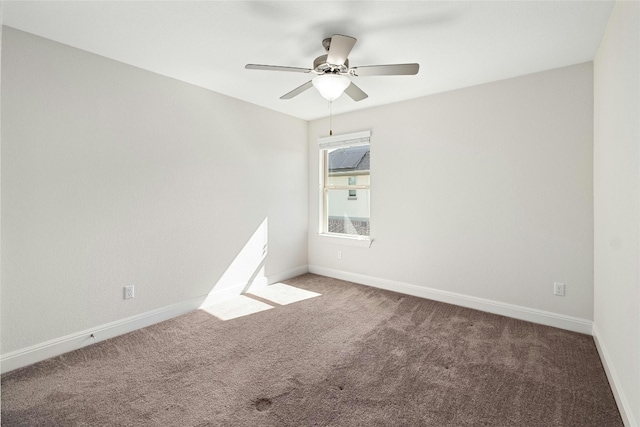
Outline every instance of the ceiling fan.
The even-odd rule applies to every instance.
[[[361,101],[369,96],[352,82],[350,77],[392,75],[414,75],[418,73],[419,67],[418,63],[377,65],[350,67],[348,57],[357,40],[352,37],[341,35],[334,35],[330,38],[324,39],[322,43],[327,53],[316,58],[313,63],[313,68],[306,68],[252,64],[246,64],[245,69],[294,72],[305,73],[312,73],[318,76],[280,97],[280,99],[290,99],[314,86],[326,100],[332,101],[338,98],[344,92],[355,101]]]

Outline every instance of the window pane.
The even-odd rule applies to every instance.
[[[328,190],[327,203],[327,210],[328,214],[327,225],[327,231],[331,233],[336,233],[350,235],[354,235],[369,236],[370,232],[369,217],[370,219],[370,205],[369,200],[370,190],[366,189],[361,189],[357,193],[358,195],[357,199],[349,198],[349,190]]]
[[[363,146],[345,147],[328,150],[328,156],[327,185],[369,185],[370,161],[370,145],[361,145]]]

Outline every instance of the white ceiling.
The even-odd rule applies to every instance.
[[[344,95],[333,103],[334,114],[375,106],[593,60],[613,6],[613,1],[309,1],[196,1],[4,1],[3,24],[151,71],[307,120],[328,116],[328,104],[313,88],[290,100],[279,100],[280,96],[309,80],[312,74],[246,70],[244,64],[251,63],[312,68],[314,58],[325,53],[320,41],[334,34],[345,34],[359,39],[349,56],[350,66],[418,62],[421,70],[416,76],[353,77],[356,84],[370,96],[357,103]]]

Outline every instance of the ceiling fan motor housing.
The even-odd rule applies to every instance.
[[[349,69],[349,62],[347,58],[344,64],[340,65],[332,64],[328,64],[327,59],[328,55],[321,55],[314,60],[313,67],[316,72],[320,74],[327,74],[348,73]]]

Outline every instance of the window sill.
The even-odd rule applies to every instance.
[[[369,248],[374,240],[369,237],[361,237],[343,236],[331,234],[318,234],[318,236],[323,243],[329,243],[341,245],[350,246]]]

